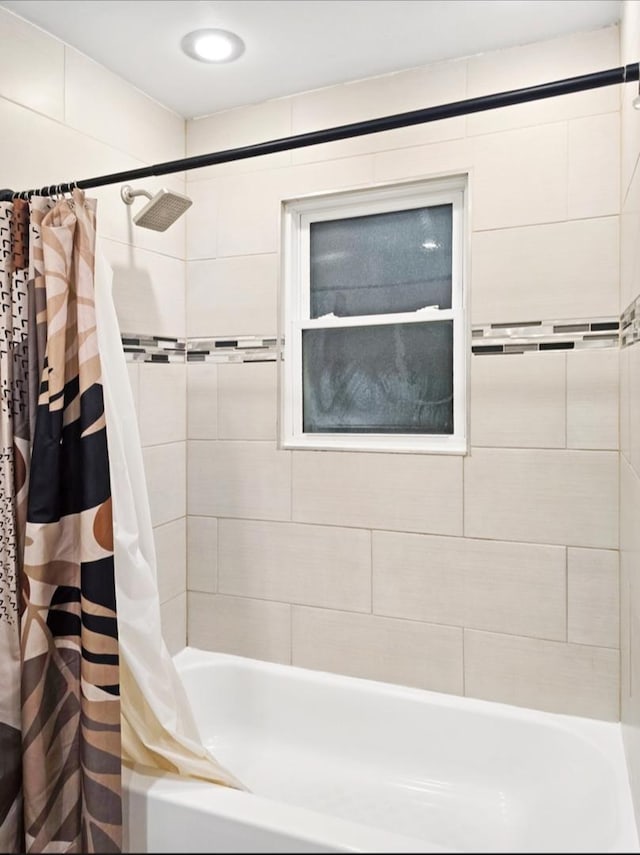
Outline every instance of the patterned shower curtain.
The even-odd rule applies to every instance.
[[[118,852],[121,845],[119,670],[109,466],[93,292],[95,237],[95,202],[76,189],[71,199],[0,202],[0,268],[1,310],[0,385],[2,392],[0,419],[0,691],[0,852]]]

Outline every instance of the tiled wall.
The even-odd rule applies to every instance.
[[[637,816],[640,821],[640,344],[636,343],[621,350],[620,379],[620,553],[621,587],[621,693],[623,730]],[[622,310],[640,296],[640,113],[632,108],[631,101],[638,93],[638,84],[628,87],[622,102],[621,225],[621,305]],[[640,56],[640,3],[625,1],[621,26],[621,61],[637,62]]]
[[[618,717],[618,353],[607,350],[472,357],[470,457],[451,457],[280,451],[277,447],[277,363],[129,364],[146,462],[167,639],[172,650],[185,642],[185,574],[189,578],[189,643],[295,664],[604,718]],[[614,87],[138,183],[151,191],[166,185],[191,194],[195,203],[186,216],[162,235],[134,227],[116,186],[97,189],[99,230],[115,273],[115,295],[122,332],[162,336],[275,336],[277,324],[279,202],[285,197],[470,169],[472,198],[472,318],[473,324],[618,316],[619,90]],[[0,99],[2,186],[21,188],[99,175],[183,156],[184,122],[86,57],[0,9]],[[187,125],[187,155],[209,151],[611,67],[620,63],[617,27],[322,90],[211,116]],[[629,190],[639,139],[627,109],[623,163],[622,305],[639,291],[632,233],[637,234],[638,195]],[[631,396],[623,397],[623,508],[640,499],[629,427],[638,409]],[[635,382],[634,347],[622,353],[622,389]],[[636,530],[623,520],[623,541]],[[633,702],[623,715],[633,721]]]
[[[277,363],[188,364],[188,638],[192,645],[294,664],[569,713],[613,719],[619,717],[618,462],[618,349],[471,357],[471,452],[468,457],[281,450],[277,449]],[[619,317],[620,88],[613,87],[209,168],[187,174],[187,188],[195,203],[187,216],[187,335],[201,337],[274,336],[277,331],[279,208],[283,198],[469,169],[472,205],[471,318],[473,324]],[[230,111],[186,123],[188,156],[618,66],[619,34],[615,27],[330,88]]]
[[[87,57],[0,8],[0,186],[18,190],[102,175],[184,156],[184,120],[147,97]],[[158,556],[160,589],[167,640],[173,650],[185,643],[185,569],[185,438],[185,366],[131,365],[131,374],[139,407]],[[114,269],[114,295],[122,331],[184,336],[185,223],[184,218],[162,234],[132,226],[132,210],[120,200],[120,187],[116,185],[87,192],[98,199],[98,227],[106,254]],[[184,175],[135,183],[152,192],[165,185],[184,193]],[[143,202],[135,200],[134,213]]]

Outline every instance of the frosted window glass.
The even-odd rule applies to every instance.
[[[429,434],[453,434],[453,321],[399,324],[302,330],[303,365],[303,414],[304,432],[357,432]]]
[[[436,305],[441,309],[451,308],[452,277],[452,204],[442,205],[349,218],[310,223],[310,259],[311,319],[332,313],[340,317],[397,312],[411,312],[426,306]]]

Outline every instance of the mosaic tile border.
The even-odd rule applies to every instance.
[[[186,342],[185,338],[176,338],[125,333],[121,333],[121,338],[126,361],[131,362],[156,362],[160,363],[177,362],[185,362]]]
[[[620,347],[624,348],[634,344],[640,340],[640,295],[624,310],[621,316]]]
[[[204,362],[208,363],[227,362],[254,362],[277,361],[279,354],[278,337],[265,337],[243,336],[236,338],[187,338],[187,349],[186,358],[187,362]]]
[[[640,340],[640,297],[625,313],[621,320],[609,317],[605,318],[555,321],[534,321],[486,324],[472,327],[471,354],[477,355],[519,354],[534,351],[567,350],[626,346]],[[204,338],[200,337],[176,338],[125,333],[122,338],[126,361],[152,363],[229,363],[277,361],[280,357],[280,349],[277,337],[252,336]]]
[[[472,355],[496,354],[518,354],[535,351],[565,350],[620,347],[620,320],[612,317],[603,318],[554,321],[537,321],[497,323],[472,327]]]

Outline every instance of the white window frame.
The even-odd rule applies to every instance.
[[[463,454],[467,452],[468,321],[466,309],[466,261],[468,249],[467,175],[455,175],[450,177],[376,186],[360,190],[301,197],[282,201],[282,211],[280,340],[284,339],[280,375],[280,447],[287,449],[310,449]],[[306,329],[383,325],[453,320],[453,408],[454,430],[453,434],[351,433],[304,433],[303,426],[302,332]],[[310,319],[310,223],[432,206],[452,204],[452,308],[446,309],[424,308],[416,312]]]

